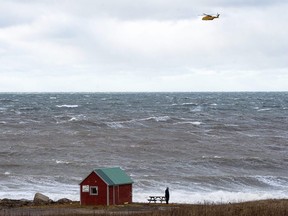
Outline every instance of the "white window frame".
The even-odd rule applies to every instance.
[[[98,186],[90,186],[90,195],[98,195]],[[96,193],[93,193],[93,189],[96,189]]]

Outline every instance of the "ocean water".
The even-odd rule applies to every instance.
[[[236,202],[272,198],[288,198],[288,93],[266,93],[261,93],[82,93],[34,93],[0,94],[0,198],[25,199],[33,199],[35,192],[41,192],[56,200],[64,197],[74,200],[79,200],[79,184],[94,168],[120,166],[134,179],[133,194],[133,202],[146,202],[148,195],[163,195],[166,187],[170,188],[171,202],[184,203],[219,202]]]

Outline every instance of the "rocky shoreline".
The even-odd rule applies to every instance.
[[[3,209],[11,208],[30,207],[37,206],[50,205],[69,204],[76,203],[74,202],[78,203],[80,202],[70,200],[66,198],[63,198],[56,201],[51,200],[48,196],[45,195],[40,193],[36,193],[33,200],[20,199],[20,200],[15,199],[11,199],[3,198],[5,199],[0,199],[0,210]]]

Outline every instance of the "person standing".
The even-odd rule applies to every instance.
[[[170,195],[169,192],[169,188],[167,187],[165,191],[165,196],[166,204],[170,203],[169,202]]]

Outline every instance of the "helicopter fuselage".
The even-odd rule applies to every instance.
[[[201,19],[204,20],[214,20],[215,18],[219,18],[219,13],[217,16],[207,15],[206,15]]]

